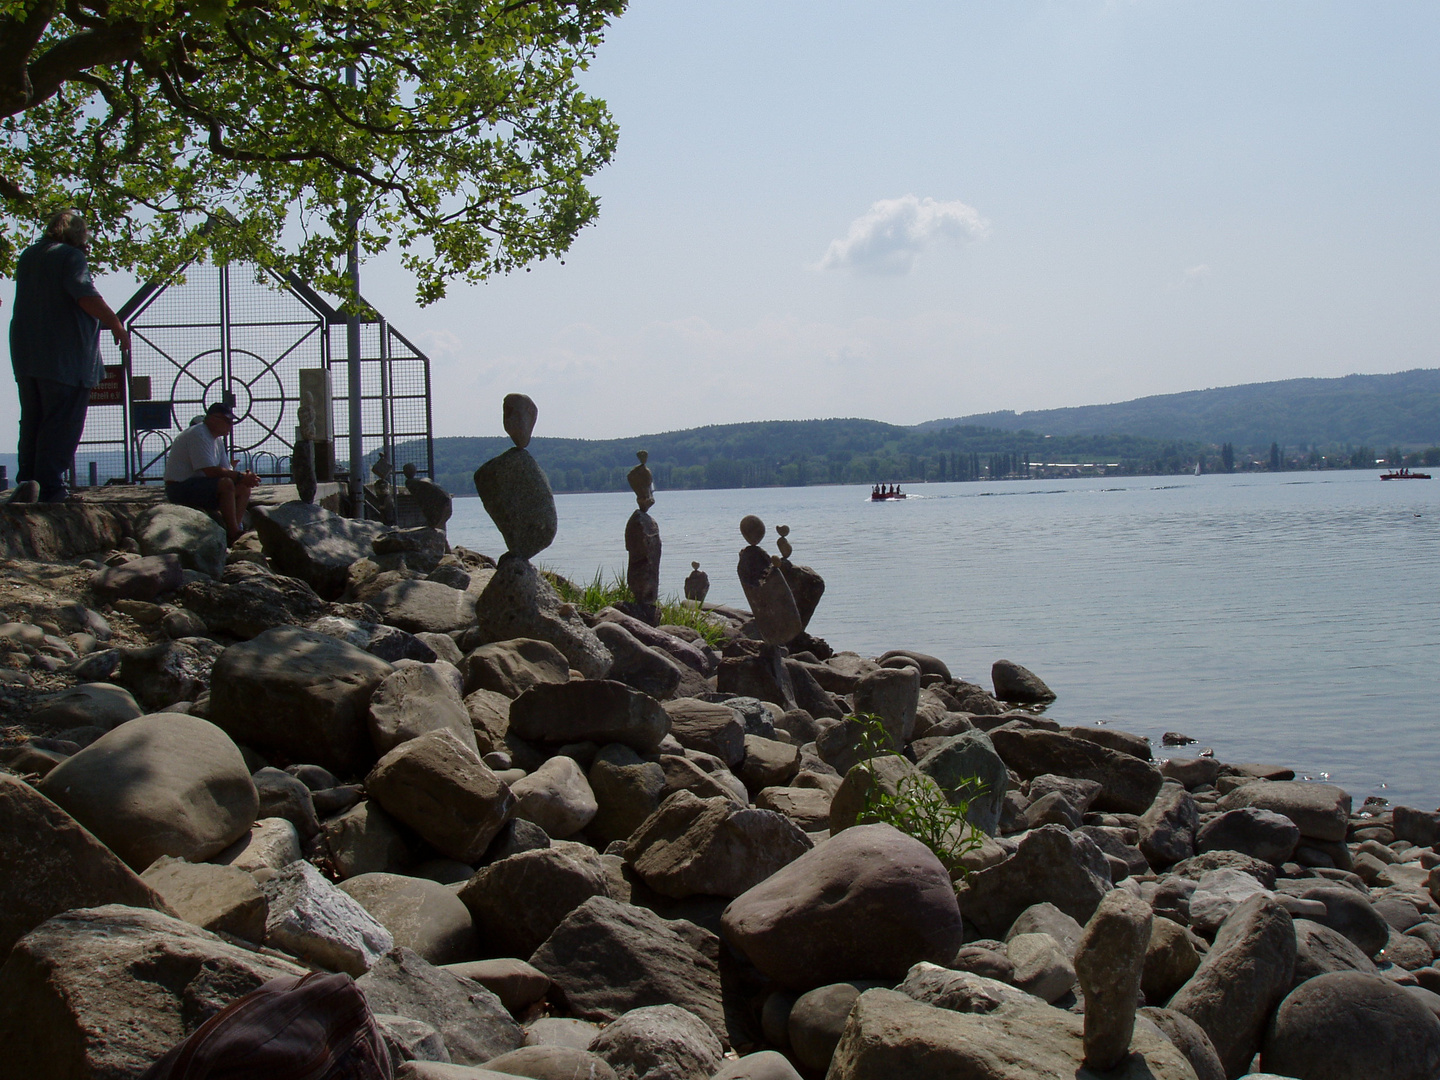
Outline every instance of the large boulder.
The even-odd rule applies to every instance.
[[[714,654],[703,647],[703,642],[696,644],[686,641],[663,629],[654,627],[613,607],[607,607],[598,612],[595,617],[597,623],[609,622],[621,626],[643,644],[666,652],[669,656],[703,676],[713,674],[716,666]]]
[[[1273,811],[1256,807],[1243,807],[1223,812],[1206,822],[1196,835],[1196,850],[1201,853],[1226,850],[1237,851],[1263,861],[1279,865],[1290,859],[1300,839],[1300,829],[1289,817]]]
[[[282,573],[305,580],[323,599],[337,600],[345,590],[353,564],[373,554],[373,540],[387,529],[382,523],[350,519],[313,504],[289,502],[272,508],[252,507],[250,513],[252,523],[261,541],[264,553],[274,567]]]
[[[617,1076],[632,1080],[704,1080],[713,1075],[722,1065],[724,1048],[721,1041],[698,1016],[671,1003],[634,1008],[606,1027],[591,1043],[589,1052],[609,1064]]]
[[[745,758],[745,725],[739,714],[728,705],[691,698],[680,698],[662,703],[670,721],[670,732],[684,748],[714,755],[734,770]]]
[[[879,716],[895,748],[903,747],[913,736],[919,691],[919,670],[913,667],[893,668],[882,667],[861,677],[853,692],[854,713]]]
[[[561,684],[569,682],[569,663],[564,654],[548,641],[521,638],[494,642],[476,647],[467,654],[459,665],[464,681],[464,693],[469,694],[481,689],[497,692],[513,700],[538,683]]]
[[[33,730],[63,730],[76,727],[98,727],[106,730],[144,714],[133,695],[123,687],[105,682],[79,683],[49,696],[41,701],[30,715],[29,723]]]
[[[428,1023],[441,1033],[452,1062],[459,1066],[478,1066],[523,1045],[524,1035],[497,997],[478,983],[432,965],[411,950],[398,947],[382,958],[357,982],[372,1012],[397,1015]]]
[[[439,582],[420,579],[396,582],[370,597],[367,602],[378,612],[385,623],[415,634],[424,632],[445,633],[466,628],[474,622],[475,596]]]
[[[1290,819],[1299,829],[1302,837],[1324,841],[1343,842],[1346,838],[1351,807],[1351,796],[1336,785],[1312,782],[1256,780],[1235,789],[1221,799],[1219,808],[1226,810],[1253,807],[1278,813]]]
[[[276,626],[307,624],[324,613],[327,605],[305,581],[296,578],[268,573],[254,563],[240,562],[227,566],[218,581],[192,581],[180,589],[178,601],[201,619],[211,633],[223,633],[246,641]]]
[[[1084,1068],[1083,1020],[1077,1015],[1036,1002],[1033,1006],[1015,1002],[990,1012],[957,1012],[920,1003],[907,995],[884,989],[871,989],[860,995],[852,1010],[828,1071],[826,1080],[865,1080],[894,1077],[909,1080],[952,1080],[959,1077],[977,1080],[1078,1080],[1096,1075]],[[1147,1030],[1137,1030],[1129,1054],[1114,1071],[1106,1074],[1107,1080],[1194,1080],[1194,1074],[1185,1058],[1169,1041]]]
[[[49,920],[16,943],[0,972],[0,1045],[5,1048],[3,1075],[32,1080],[64,1080],[81,1077],[140,1077],[157,1060],[220,1009],[276,977],[304,975],[304,968],[231,944],[184,921],[151,910],[113,905],[68,911]]]
[[[311,864],[302,860],[289,864],[263,884],[268,907],[265,938],[268,944],[325,968],[359,977],[393,946],[393,936],[353,898],[338,889]]]
[[[669,729],[669,716],[655,699],[622,683],[605,680],[585,680],[558,684],[537,684],[517,697],[510,707],[510,732],[521,738],[557,744],[591,741],[598,743],[622,743],[643,754],[654,752]]]
[[[210,719],[239,742],[282,760],[318,764],[344,776],[364,772],[376,759],[368,728],[368,710],[373,691],[393,669],[390,664],[337,638],[292,626],[281,626],[267,631],[250,640],[228,647],[214,666],[210,698]]]
[[[428,879],[378,872],[348,878],[338,888],[357,902],[391,934],[395,946],[411,949],[431,964],[441,965],[468,961],[478,955],[479,945],[469,910],[450,888]]]
[[[1431,1080],[1440,1075],[1440,1019],[1405,989],[1378,975],[1356,972],[1337,972],[1318,976],[1297,986],[1281,1003],[1268,1024],[1261,1059],[1262,1068],[1282,1075],[1312,1080]]]
[[[888,825],[857,825],[813,849],[735,899],[725,910],[721,925],[726,939],[766,976],[785,987],[803,990],[830,983],[869,978],[898,980],[917,962],[949,963],[963,939],[960,911],[947,871],[933,853],[920,842]]]
[[[956,892],[967,919],[987,936],[1001,937],[1020,914],[1033,905],[1049,902],[1082,924],[1088,921],[1111,885],[1105,857],[1085,834],[1071,833],[1060,825],[1047,825],[1023,834],[1014,853],[1002,862],[968,875]]]
[[[1369,974],[1377,974],[1376,964],[1360,948],[1337,930],[1307,918],[1295,918],[1294,922],[1297,950],[1294,977],[1295,985],[1321,975],[1344,971],[1354,971]]]
[[[612,882],[599,855],[581,845],[567,845],[524,851],[499,860],[480,870],[460,888],[458,896],[470,913],[475,926],[489,952],[505,956],[530,957],[569,915],[593,896],[612,896]]]
[[[196,571],[212,578],[219,578],[225,570],[228,546],[225,528],[201,510],[166,502],[158,504],[143,512],[135,521],[135,539],[142,556],[176,555],[185,569]]]
[[[1066,732],[1032,728],[999,727],[990,732],[991,741],[1004,762],[1024,778],[1050,773],[1098,782],[1102,785],[1094,804],[1097,810],[1143,815],[1160,790],[1164,778],[1154,764]]]
[[[530,963],[550,977],[570,1014],[586,1019],[610,1023],[632,1009],[653,1005],[676,1005],[699,1017],[718,1038],[725,1039],[719,968],[714,960],[698,950],[671,925],[651,911],[596,895],[569,914],[531,958]]]
[[[475,645],[521,638],[537,639],[549,642],[565,655],[570,665],[588,679],[602,679],[614,661],[609,652],[570,605],[563,604],[553,588],[525,558],[508,552],[500,558],[497,568],[476,601]]]
[[[172,553],[138,558],[113,566],[103,567],[91,576],[90,587],[101,600],[111,602],[122,599],[150,601],[161,595],[178,590],[184,583],[184,569],[178,555]]]
[[[192,863],[164,855],[142,874],[142,880],[162,896],[172,911],[184,920],[204,929],[258,943],[264,942],[268,905],[264,893],[252,874],[233,866],[210,863]]]
[[[594,632],[614,658],[607,678],[630,686],[659,700],[667,699],[674,694],[683,677],[684,666],[663,651],[642,642],[623,626],[610,622],[596,624]]]
[[[727,798],[700,799],[686,790],[671,794],[630,837],[623,856],[650,888],[665,896],[679,898],[699,894],[734,897],[750,889],[812,849],[812,842],[798,826],[782,815],[765,809],[739,809]]]
[[[1056,695],[1037,675],[1021,665],[1010,660],[1002,659],[992,663],[992,682],[996,699],[1006,702],[1025,704],[1033,703],[1044,704],[1055,700]]]
[[[0,876],[0,957],[6,956],[17,940],[51,917],[72,909],[117,904],[170,912],[164,899],[144,882],[109,849],[57,805],[17,778],[0,772],[0,865],[9,869]]]
[[[1243,1074],[1257,1049],[1268,1015],[1290,988],[1296,958],[1296,940],[1291,916],[1275,897],[1259,894],[1241,903],[1222,925],[1211,948],[1195,974],[1170,1000],[1167,1008],[1191,1018],[1206,1032],[1230,1078]]]
[[[1389,936],[1389,928],[1383,917],[1362,893],[1346,885],[1338,883],[1327,883],[1304,890],[1300,899],[1321,901],[1325,906],[1325,913],[1313,916],[1315,920],[1339,932],[1351,941],[1367,956],[1373,957],[1386,947]]]
[[[1001,814],[1009,784],[1008,771],[987,734],[979,731],[968,731],[949,737],[926,753],[918,763],[919,770],[932,778],[946,795],[952,805],[966,805],[965,820],[992,837],[998,831]]]
[[[366,789],[387,813],[408,825],[444,855],[472,865],[479,861],[498,832],[513,813],[514,799],[506,785],[483,763],[478,754],[447,729],[437,729],[401,744],[384,755],[366,777]]]
[[[209,638],[183,637],[175,640],[157,642],[151,645],[120,650],[121,661],[115,680],[131,690],[142,706],[152,711],[162,711],[174,703],[196,701],[210,686],[214,667],[224,648]]]
[[[434,730],[448,729],[463,743],[478,752],[475,733],[468,711],[459,693],[457,672],[447,664],[418,664],[407,663],[385,676],[376,687],[370,701],[368,727],[376,754],[385,754],[404,742]]]
[[[597,802],[597,811],[587,830],[592,839],[606,844],[619,840],[626,840],[658,806],[666,793],[666,772],[660,763],[643,759],[630,747],[621,743],[612,743],[600,748],[586,778]]]
[[[1179,783],[1169,782],[1164,784],[1151,805],[1141,817],[1138,828],[1140,849],[1153,868],[1162,869],[1195,855],[1196,833],[1199,826],[1198,808],[1192,796]]]
[[[51,770],[37,788],[89,830],[138,873],[163,854],[200,861],[218,853],[243,835],[257,816],[258,796],[240,751],[224,732],[209,722],[188,715],[162,713],[136,718],[113,729]]]

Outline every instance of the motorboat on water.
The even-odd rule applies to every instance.
[[[901,491],[898,485],[878,485],[872,489],[870,501],[883,501],[902,500],[907,498],[907,494]]]
[[[1403,467],[1399,469],[1384,473],[1380,477],[1381,480],[1386,480],[1431,479],[1431,474],[1411,471],[1408,467]]]

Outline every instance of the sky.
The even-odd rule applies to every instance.
[[[528,392],[540,408],[537,436],[607,438],[750,420],[854,416],[903,424],[1001,409],[1044,409],[1250,382],[1440,367],[1439,81],[1434,76],[1440,4],[1405,2],[1370,5],[1309,0],[1083,0],[1015,2],[828,0],[630,0],[582,83],[608,102],[621,131],[616,160],[592,181],[603,209],[565,257],[479,286],[453,285],[445,300],[421,309],[397,258],[377,257],[363,268],[364,294],[432,357],[435,435],[499,435],[503,394]],[[0,386],[0,446],[14,441],[14,386]],[[117,307],[134,285],[119,276],[98,283]]]

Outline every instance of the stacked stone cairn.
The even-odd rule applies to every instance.
[[[453,497],[440,485],[432,480],[417,475],[417,469],[414,463],[408,461],[402,468],[407,490],[417,504],[428,527],[444,531],[453,511]]]
[[[691,562],[692,571],[686,578],[684,582],[684,594],[685,598],[698,604],[703,604],[709,592],[710,584],[708,574],[701,570],[699,562]]]
[[[653,476],[647,464],[648,454],[642,450],[637,452],[638,463],[627,475],[628,482],[636,496],[637,508],[627,521],[624,536],[628,556],[627,583],[634,598],[633,615],[653,626],[659,623],[658,603],[662,544],[658,525],[648,511],[655,504]]]
[[[363,488],[367,509],[367,514],[388,525],[395,525],[397,518],[397,510],[393,486],[391,481],[392,465],[386,453],[382,450],[371,468],[374,481]]]
[[[313,504],[318,487],[315,458],[315,441],[316,437],[315,412],[311,397],[307,395],[299,407],[296,434],[291,456],[291,473],[301,502]]]
[[[561,603],[529,561],[555,537],[554,499],[526,447],[537,415],[530,399],[512,394],[504,413],[515,447],[480,467],[475,483],[508,548],[497,561],[434,541],[435,529],[405,538],[298,503],[267,512],[263,549],[206,571],[182,568],[178,553],[100,552],[87,590],[49,608],[8,606],[0,630],[4,672],[62,674],[68,687],[11,722],[33,733],[0,753],[0,1077],[138,1077],[220,1009],[270,980],[318,969],[353,977],[382,1031],[399,1077],[575,1077],[677,1080],[1139,1078],[1219,1080],[1247,1075],[1340,1080],[1433,1080],[1440,1072],[1440,812],[1374,803],[1354,813],[1349,794],[1278,766],[1155,754],[1146,739],[1109,727],[1065,726],[1037,707],[1055,695],[1022,665],[997,661],[988,691],[923,651],[833,652],[818,638],[787,652],[804,622],[783,569],[760,546],[765,526],[747,517],[738,571],[750,610],[708,604],[726,639],[718,653],[685,627],[656,627],[613,609],[586,616]],[[956,860],[861,812],[875,784],[893,796],[920,791],[962,807],[977,842]],[[893,751],[856,738],[854,711],[878,715]],[[137,524],[142,550],[163,534]]]

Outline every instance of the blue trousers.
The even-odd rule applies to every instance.
[[[71,467],[83,431],[91,388],[62,383],[48,379],[16,375],[20,406],[17,484],[35,479],[40,487],[39,499],[44,502],[62,501],[67,495],[65,475]]]

